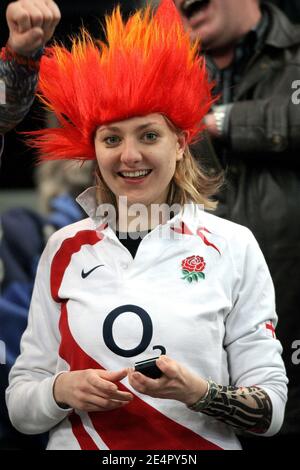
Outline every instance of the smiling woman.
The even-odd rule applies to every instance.
[[[42,61],[40,90],[43,102],[56,113],[61,126],[33,133],[32,144],[39,149],[41,159],[96,159],[98,164],[98,186],[88,189],[77,199],[89,216],[84,221],[65,227],[50,238],[40,262],[32,300],[28,326],[22,340],[22,352],[11,372],[7,400],[11,421],[22,432],[35,433],[51,429],[48,449],[190,449],[240,449],[234,428],[271,436],[281,427],[286,396],[286,381],[279,343],[273,335],[276,320],[273,287],[264,259],[252,234],[247,229],[204,212],[203,207],[214,207],[209,198],[221,180],[205,176],[189,153],[188,145],[202,133],[203,119],[213,102],[204,59],[197,55],[198,44],[192,44],[184,31],[172,0],[163,0],[155,14],[148,9],[136,13],[125,24],[118,9],[106,20],[107,44],[94,42],[87,33],[75,40],[71,51],[56,45]],[[130,220],[136,204],[146,212],[147,226],[125,231],[120,219]],[[175,202],[178,210],[154,223],[148,217],[153,208],[172,208]],[[102,210],[109,199],[117,210],[118,231]],[[121,199],[125,197],[130,205],[123,210]],[[160,358],[152,357],[155,350],[163,352]],[[143,373],[133,369],[134,363]]]
[[[102,126],[97,130],[95,143],[99,172],[102,177],[103,181],[115,196],[118,201],[118,196],[126,196],[130,204],[137,202],[149,206],[153,204],[166,203],[170,183],[174,175],[176,163],[182,159],[185,145],[184,135],[178,136],[170,129],[162,115],[154,114],[143,117],[134,118],[116,123],[112,126]]]
[[[196,203],[203,204],[212,208],[215,204],[206,197],[213,194],[221,177],[218,177],[210,180],[204,176],[193,160],[187,149],[186,136],[184,132],[175,129],[163,115],[157,113],[148,115],[144,117],[136,117],[106,126],[102,126],[97,130],[95,141],[96,156],[99,167],[98,173],[99,181],[99,200],[103,202],[115,201],[116,205],[120,196],[127,196],[129,204],[140,203],[150,208],[151,204],[161,204],[166,202],[170,204],[178,202],[182,204],[194,199]],[[185,181],[188,175],[190,186],[195,188],[196,199],[191,190],[185,189]],[[104,196],[109,193],[110,199]]]

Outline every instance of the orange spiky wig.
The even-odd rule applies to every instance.
[[[213,85],[209,82],[203,58],[198,55],[198,43],[191,44],[188,33],[184,31],[179,14],[172,0],[163,0],[154,14],[149,6],[144,11],[138,11],[124,23],[118,6],[110,17],[106,17],[106,31],[107,43],[93,40],[87,32],[83,31],[80,38],[74,39],[71,51],[61,46],[56,45],[48,49],[41,62],[39,87],[40,97],[45,106],[55,114],[61,127],[40,130],[29,133],[35,137],[31,141],[31,145],[38,149],[42,160],[67,159],[95,159],[94,133],[100,125],[137,116],[144,116],[151,113],[160,113],[168,117],[175,126],[187,132],[188,142],[192,142],[203,128],[203,119],[212,105],[211,89]]]

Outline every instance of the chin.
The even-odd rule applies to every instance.
[[[118,197],[127,198],[127,206],[129,206],[135,204],[140,204],[147,205],[147,201],[140,197],[135,197],[131,195],[126,194],[123,194],[118,196]]]

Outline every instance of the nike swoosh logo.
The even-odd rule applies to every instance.
[[[96,266],[87,272],[84,272],[84,271],[82,268],[81,277],[84,279],[92,273],[93,271],[102,266],[105,266],[103,265],[98,265]]]

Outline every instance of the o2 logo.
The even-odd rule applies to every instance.
[[[103,337],[105,345],[114,353],[123,357],[132,357],[143,353],[148,347],[152,339],[153,333],[153,328],[152,321],[149,315],[145,310],[138,306],[129,304],[118,307],[110,312],[103,323]],[[129,350],[120,348],[116,343],[113,336],[113,326],[116,319],[121,315],[130,312],[136,314],[140,319],[142,323],[143,329],[142,339],[138,345],[132,349]],[[162,355],[166,353],[165,347],[160,345],[155,345],[152,349],[159,349]]]

